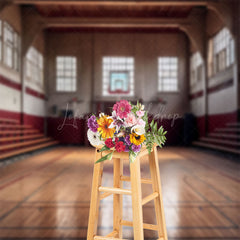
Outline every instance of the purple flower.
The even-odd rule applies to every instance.
[[[125,138],[125,142],[129,147],[131,145],[130,138],[130,136],[128,134]]]
[[[97,123],[96,118],[93,114],[88,120],[88,125],[89,129],[93,132],[97,132],[98,127],[99,127]]]
[[[125,145],[125,149],[124,152],[129,152],[129,146]]]
[[[132,148],[132,150],[135,152],[139,152],[141,148],[141,145],[134,145],[133,143]]]

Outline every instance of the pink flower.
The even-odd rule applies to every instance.
[[[118,117],[119,116],[121,118],[126,118],[128,114],[128,112],[129,114],[131,110],[131,106],[127,100],[120,100],[120,101],[114,104],[113,108],[114,112],[115,110]]]
[[[137,119],[137,124],[141,126],[145,126],[146,124],[146,122],[142,119]]]
[[[133,113],[129,113],[127,116],[126,120],[125,121],[126,126],[129,127],[133,126],[133,125],[137,124],[137,121],[135,115]]]
[[[137,116],[140,117],[144,116],[144,114],[145,112],[140,110],[136,112]]]

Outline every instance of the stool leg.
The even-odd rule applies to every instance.
[[[130,163],[130,176],[131,180],[132,198],[132,202],[133,220],[134,240],[144,240],[143,227],[143,221],[142,204],[142,200],[141,181],[140,164],[140,160],[138,156],[133,163]]]
[[[120,223],[122,219],[122,194],[114,194],[113,197],[113,230],[117,232],[118,233],[116,237],[121,238],[122,238],[122,227]],[[114,160],[114,184],[113,182],[114,188],[122,188],[122,182],[120,178],[123,174],[123,163],[122,159],[116,158]]]
[[[94,167],[93,177],[92,186],[91,198],[89,216],[88,227],[87,240],[93,240],[97,232],[97,226],[99,210],[100,196],[99,190],[98,189],[101,184],[102,179],[103,167],[103,162],[102,162],[95,164]],[[101,158],[102,154],[96,151],[95,156],[95,161]]]
[[[149,156],[149,163],[152,181],[153,191],[159,193],[159,195],[158,197],[154,199],[156,216],[157,223],[158,227],[158,231],[159,239],[168,240],[167,235],[165,219],[164,212],[162,196],[161,185],[159,167],[158,162],[157,149],[155,146],[154,148],[150,155]]]

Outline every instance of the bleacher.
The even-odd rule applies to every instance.
[[[40,149],[58,144],[58,142],[49,137],[45,137],[43,133],[29,125],[21,125],[17,120],[4,118],[0,118],[0,160],[17,155],[29,152]]]
[[[240,123],[236,122],[232,123],[230,123],[226,124],[226,126],[222,128],[216,128],[213,133],[209,133],[207,137],[203,137],[198,140],[200,141],[197,141],[193,142],[193,145],[203,147],[209,148],[222,151],[236,154],[240,154]]]

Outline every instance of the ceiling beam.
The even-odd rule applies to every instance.
[[[91,6],[89,5],[97,6],[101,5],[106,6],[121,6],[125,5],[130,6],[206,6],[208,1],[200,1],[196,0],[196,1],[192,0],[186,1],[173,1],[169,0],[165,1],[149,1],[145,0],[135,1],[126,1],[128,0],[122,1],[96,1],[88,0],[90,1],[74,0],[67,0],[69,1],[63,0],[14,0],[12,1],[16,4],[28,4],[49,5],[79,5],[84,6],[82,5]]]
[[[128,18],[117,19],[107,18],[44,18],[45,25],[48,27],[101,27],[99,28],[104,27],[129,28],[135,27],[142,28],[149,28],[172,27],[178,27],[180,24],[183,25],[189,24],[189,21],[186,19],[182,19],[176,18],[172,19],[160,18],[162,19],[152,18],[145,19],[141,18],[134,18],[136,19]]]

